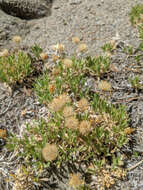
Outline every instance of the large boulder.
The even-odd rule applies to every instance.
[[[8,14],[18,17],[22,19],[31,19],[40,18],[45,16],[49,16],[51,14],[51,10],[52,0],[0,0],[0,8]]]

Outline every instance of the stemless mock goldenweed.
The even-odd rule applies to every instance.
[[[77,36],[73,37],[72,38],[72,42],[76,44],[77,44],[81,41],[80,40]]]
[[[48,142],[42,150],[42,155],[45,161],[52,161],[56,159],[58,155],[58,149],[56,145],[54,144],[50,144]]]
[[[54,84],[50,84],[49,87],[49,91],[52,95],[54,93],[55,89],[56,88]]]
[[[86,49],[88,49],[86,44],[84,42],[83,44],[79,44],[78,48],[79,52],[84,52],[88,50]]]
[[[0,80],[7,83],[8,84],[12,84],[12,85],[16,83],[16,82],[20,82],[31,73],[33,69],[32,70],[31,60],[29,56],[25,53],[21,51],[22,52],[18,52],[18,54],[14,54],[12,53],[8,55],[8,51],[6,49],[4,53],[3,51],[3,56],[1,57],[0,55]]]
[[[66,57],[63,61],[63,64],[64,68],[71,68],[73,64],[72,60],[67,58]]]
[[[4,49],[4,50],[0,52],[0,57],[7,57],[9,55],[9,51],[6,49]]]
[[[55,111],[60,111],[61,110],[65,103],[64,101],[60,101],[62,100],[58,98],[54,98],[50,104],[49,103],[49,107],[51,110],[57,112]]]
[[[43,61],[47,60],[49,56],[47,55],[49,54],[43,52],[39,54],[41,55],[40,56]]]
[[[81,100],[77,102],[77,105],[80,111],[84,111],[88,110],[89,104],[88,100],[86,98],[82,98]]]
[[[75,115],[73,114],[75,114],[72,106],[66,106],[63,110],[63,115],[65,118],[70,117]]]
[[[65,126],[70,129],[77,130],[78,128],[79,123],[78,119],[75,119],[77,118],[73,116],[71,117],[65,118]]]
[[[61,72],[59,68],[53,68],[52,73],[52,75],[56,76],[57,75]]]
[[[84,180],[81,179],[81,177],[80,173],[76,173],[78,174],[72,174],[70,175],[69,186],[74,187],[72,188],[76,189],[84,185]]]
[[[54,55],[53,53],[52,58],[53,62],[55,62],[61,58],[57,55],[55,53]]]
[[[66,103],[70,103],[71,100],[69,96],[65,94],[63,94],[59,96],[58,97],[53,99],[51,103],[50,102],[49,107],[51,110],[57,112],[55,111],[60,111],[64,106]]]
[[[91,130],[91,125],[89,121],[83,120],[85,121],[81,121],[79,125],[79,130],[82,135],[84,135],[88,134]]]
[[[22,39],[21,38],[20,36],[13,36],[12,41],[15,43],[20,43]]]
[[[105,91],[111,91],[111,84],[109,82],[105,81],[100,81],[102,82],[99,82],[98,86],[100,90]]]
[[[60,53],[64,52],[65,48],[65,46],[63,44],[59,43],[57,45],[53,46],[53,50],[55,50],[59,52]]]
[[[21,139],[16,140],[16,137],[13,138],[12,148],[14,143],[22,154],[24,159],[28,161],[28,164],[33,164],[37,170],[42,167],[45,169],[53,164],[57,167],[60,167],[62,163],[67,163],[71,161],[78,162],[78,163],[86,161],[95,166],[94,168],[101,168],[107,164],[101,160],[111,160],[111,168],[114,163],[112,160],[112,155],[118,151],[121,146],[127,142],[126,134],[124,134],[127,127],[127,116],[126,118],[124,109],[118,109],[100,98],[97,93],[93,93],[88,90],[85,92],[84,88],[86,80],[89,75],[94,75],[96,79],[103,77],[106,72],[107,75],[110,63],[108,59],[101,56],[94,58],[87,58],[84,60],[80,60],[65,58],[64,55],[60,57],[52,57],[54,62],[53,66],[46,70],[44,75],[38,79],[36,85],[37,94],[41,103],[48,104],[50,111],[48,119],[40,122],[38,125],[32,127],[32,131],[30,124],[26,129],[29,134],[28,139],[26,135]],[[98,184],[103,183],[103,186],[108,187],[113,184],[114,180],[110,178],[111,174],[103,170],[103,176],[99,174]],[[79,174],[72,174],[69,185],[76,189],[85,183],[81,178]],[[104,91],[111,91],[111,85],[105,81],[101,81],[99,84],[99,88]],[[77,37],[71,40],[77,44],[80,52],[83,52],[87,50],[86,44],[79,44],[80,41]],[[57,54],[59,53],[63,53],[64,49],[64,45],[58,43],[55,48]],[[45,60],[49,56],[42,54],[41,49],[38,54],[40,59]],[[109,184],[106,183],[110,180]]]

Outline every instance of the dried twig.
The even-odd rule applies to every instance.
[[[140,161],[134,165],[127,169],[127,171],[130,171],[134,169],[143,163],[143,160]]]

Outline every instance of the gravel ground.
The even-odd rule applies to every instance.
[[[21,32],[20,23],[18,23],[19,28],[15,30],[12,26],[12,33],[8,39],[13,35],[20,33],[23,39],[22,46],[29,47],[35,43],[40,44],[42,48],[49,52],[51,51],[51,46],[60,43],[64,44],[69,55],[74,54],[74,47],[71,41],[72,36],[79,36],[81,40],[88,45],[88,54],[95,55],[101,53],[100,47],[109,41],[119,33],[120,41],[124,42],[123,45],[130,44],[135,46],[136,48],[139,43],[137,30],[131,26],[128,15],[132,6],[143,2],[140,0],[133,1],[129,0],[81,0],[55,0],[53,4],[51,16],[29,21],[18,21],[24,23],[25,29],[24,33]],[[127,159],[126,167],[128,168],[134,165],[143,159],[142,153],[143,143],[143,105],[142,92],[138,93],[132,91],[128,81],[128,77],[132,77],[137,74],[131,70],[133,67],[134,59],[122,53],[122,47],[119,47],[112,58],[112,63],[117,70],[111,73],[109,80],[114,88],[114,92],[111,97],[110,101],[115,104],[118,102],[126,106],[130,117],[130,125],[135,128],[136,132],[133,137],[135,143],[130,147],[126,147],[126,151],[133,152],[134,150],[140,152],[140,156],[137,157],[133,156]],[[13,132],[14,131],[20,135],[23,131],[22,127],[25,122],[42,117],[48,117],[48,110],[42,105],[40,105],[33,93],[29,95],[26,94],[23,89],[19,90],[15,90],[12,94],[2,83],[0,86],[0,128]],[[143,164],[142,164],[128,172],[127,179],[113,187],[112,190],[143,190]],[[19,160],[15,159],[15,157],[7,156],[5,149],[2,149],[4,141],[0,140],[0,177],[7,177],[9,171],[14,171]],[[48,190],[52,189],[61,190],[68,189],[65,185],[67,178],[64,179],[57,188],[52,188],[52,185],[42,190]],[[10,183],[7,187],[3,180],[0,184],[0,190],[12,190]],[[9,48],[13,46],[9,40],[5,43],[5,47]],[[91,88],[93,90],[96,85],[93,81]],[[26,114],[22,114],[24,110],[26,110]],[[9,16],[12,20],[14,18]]]
[[[66,0],[62,0],[53,2],[52,12],[52,16],[38,20],[33,20],[28,22],[28,27],[29,25],[30,30],[28,34],[24,39],[24,44],[28,44],[30,45],[36,42],[46,49],[55,44],[60,43],[58,42],[65,44],[67,50],[70,55],[73,51],[73,46],[70,42],[72,36],[79,36],[83,42],[87,43],[89,49],[89,53],[93,55],[100,53],[100,47],[113,38],[116,34],[118,32],[122,40],[124,40],[128,43],[136,45],[138,44],[137,32],[135,28],[132,27],[129,21],[129,17],[128,15],[132,6],[133,6],[137,3],[141,3],[141,0],[134,1],[126,0],[127,1],[121,0],[115,0],[117,1],[110,0],[106,1],[102,0],[70,0],[64,1]]]

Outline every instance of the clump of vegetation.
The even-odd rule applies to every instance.
[[[128,51],[129,55],[133,55],[136,52],[137,53],[141,51],[141,53],[143,50],[143,4],[139,4],[135,6],[134,6],[131,11],[130,14],[130,19],[131,23],[135,26],[137,26],[138,31],[140,40],[141,41],[138,47],[138,49],[137,47],[134,53],[133,48],[134,47],[129,46],[125,51]],[[142,65],[142,54],[143,53],[135,55],[134,56],[136,60],[138,65]]]
[[[98,88],[103,91],[111,91],[112,89],[111,84],[106,81],[100,81],[98,85]]]
[[[140,83],[140,81],[139,76],[135,76],[137,77],[132,78],[134,79],[130,78],[129,80],[133,89],[138,90],[139,90],[143,89],[143,87]]]
[[[0,56],[0,79],[2,82],[6,82],[8,84],[15,84],[17,82],[22,82],[25,77],[29,75],[32,71],[31,65],[31,61],[27,54],[26,54],[23,52],[18,52],[17,54],[13,53],[7,56]]]
[[[143,21],[143,5],[141,4],[137,4],[139,5],[134,6],[131,11],[130,14],[130,21],[132,25],[137,25],[142,23]]]
[[[84,188],[84,180],[82,180],[80,174],[78,173],[76,174],[72,174],[70,175],[69,186],[74,188],[74,190],[78,189],[81,190]]]
[[[126,46],[123,50],[126,54],[133,55],[134,51],[132,46]]]
[[[115,41],[110,41],[112,42],[107,43],[102,47],[101,47],[103,51],[109,53],[113,53],[114,49],[115,51],[116,46]]]
[[[86,161],[90,164],[103,168],[105,167],[107,163],[111,162],[110,170],[119,167],[120,163],[120,158],[115,156],[120,149],[128,140],[125,130],[128,126],[128,120],[127,115],[123,107],[119,107],[118,109],[111,105],[109,105],[97,95],[95,95],[90,103],[83,101],[82,105],[80,99],[76,104],[67,100],[59,98],[59,102],[52,107],[52,115],[47,122],[43,120],[36,124],[32,125],[28,125],[22,138],[17,138],[16,135],[12,135],[8,140],[7,147],[11,150],[17,149],[19,153],[18,154],[24,159],[24,163],[30,166],[32,162],[32,164],[37,171],[48,167],[52,164],[56,165],[56,167],[60,167],[62,163],[66,163],[72,160],[74,162],[81,162]],[[101,163],[104,157],[105,162]],[[99,165],[97,164],[97,160],[101,164]],[[60,101],[61,101],[61,106],[59,106]],[[56,109],[55,105],[58,107]]]
[[[64,58],[66,59],[59,60],[58,64],[56,64],[54,68],[49,69],[44,75],[39,78],[38,79],[36,84],[35,85],[35,91],[39,98],[39,101],[42,103],[48,104],[53,98],[54,97],[65,92],[71,92],[72,97],[75,98],[85,96],[88,92],[89,88],[84,88],[86,80],[86,77],[89,73],[90,75],[94,75],[97,77],[102,76],[109,71],[110,61],[111,60],[107,57],[100,56],[95,58],[87,57],[85,60],[81,59],[80,60],[73,58],[74,59],[70,59]]]
[[[7,83],[9,85],[13,85],[17,83],[17,82],[22,83],[24,78],[28,76],[31,72],[32,74],[31,60],[27,53],[24,52],[20,50],[20,44],[21,40],[22,40],[20,36],[13,36],[12,41],[14,44],[14,48],[13,52],[11,52],[6,49],[0,52],[0,81],[3,82]]]
[[[87,76],[91,75],[98,79],[109,72],[110,58],[103,56],[93,57],[88,57],[84,59],[69,58],[63,56],[64,46],[60,45],[56,46],[59,52],[58,58],[54,62],[54,66],[46,69],[45,73],[37,79],[34,88],[40,102],[44,104],[49,108],[50,114],[47,120],[42,119],[38,122],[34,124],[28,124],[23,135],[23,137],[19,138],[15,135],[11,135],[8,139],[7,147],[11,150],[17,150],[19,155],[27,166],[33,165],[37,173],[40,171],[44,171],[44,169],[53,165],[59,168],[64,163],[70,162],[71,160],[76,163],[85,162],[98,168],[98,170],[86,171],[92,173],[99,171],[99,174],[108,164],[108,173],[113,173],[111,172],[120,167],[122,158],[116,156],[121,147],[128,142],[128,135],[125,130],[128,128],[128,117],[124,107],[120,106],[118,108],[106,102],[106,100],[101,99],[98,94],[91,94],[88,88],[85,88],[85,85]],[[100,84],[100,90],[111,91],[111,84],[103,80]],[[77,176],[73,176],[70,182],[69,184],[82,182]],[[106,185],[106,182],[102,185],[107,187],[112,185],[113,183],[109,182],[110,185]],[[73,40],[77,42],[77,38]],[[35,49],[40,53],[39,50]]]
[[[104,75],[109,72],[110,68],[110,58],[106,56],[99,56],[97,57],[87,57],[86,61],[86,65],[87,69],[90,73],[90,74],[94,75],[98,77],[100,77]]]
[[[41,47],[38,46],[40,45],[35,44],[32,48],[32,52],[37,59],[38,60],[39,60],[41,56],[40,55],[43,51]]]

